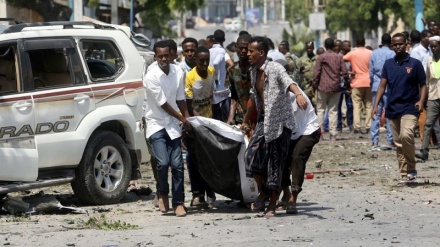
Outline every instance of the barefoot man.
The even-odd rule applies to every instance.
[[[292,133],[296,128],[295,119],[292,112],[292,105],[289,96],[289,91],[295,94],[298,107],[303,110],[307,108],[307,101],[303,96],[296,83],[291,79],[282,65],[276,62],[267,60],[267,53],[269,49],[269,45],[266,38],[257,36],[252,38],[248,45],[248,53],[249,61],[252,66],[251,75],[251,103],[243,121],[241,128],[245,131],[249,130],[249,123],[250,113],[256,108],[258,113],[257,124],[245,154],[247,176],[252,177],[256,180],[260,194],[256,201],[252,205],[252,210],[259,210],[264,207],[266,199],[270,199],[269,207],[264,211],[264,216],[270,217],[275,215],[276,204],[281,185],[282,173],[287,156],[290,139]]]

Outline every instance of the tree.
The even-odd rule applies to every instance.
[[[396,28],[395,24],[389,29],[387,29],[386,25],[390,17],[394,19],[394,23],[400,18],[409,29],[414,29],[415,23],[415,19],[414,0],[328,0],[328,4],[325,9],[326,16],[329,29],[333,32],[344,30],[348,27],[353,32],[353,36],[363,35],[365,31],[375,30],[379,27],[383,27],[385,31],[390,33]],[[440,21],[440,1],[436,0],[424,0],[424,15],[427,20],[431,20]],[[383,17],[380,21],[378,17],[379,12],[381,12]]]
[[[426,20],[429,20],[440,21],[440,1],[436,0],[424,0],[424,15]]]
[[[291,23],[297,23],[304,22],[305,25],[308,25],[308,17],[310,12],[310,8],[308,10],[304,0],[285,0],[286,18]]]
[[[384,9],[386,2],[394,2],[392,1],[370,0],[330,0],[325,8],[325,12],[329,30],[333,32],[344,30],[348,28],[352,31],[354,38],[361,36],[364,36],[364,32],[374,30],[381,26],[385,26],[388,17],[388,13],[384,14],[383,20],[379,20],[378,15],[379,11]]]
[[[140,12],[142,16],[143,24],[144,26],[153,32],[153,37],[156,38],[163,36],[168,37],[172,37],[176,36],[176,33],[172,31],[168,21],[175,19],[174,14],[176,12],[180,15],[179,18],[182,18],[182,14],[187,11],[194,11],[203,6],[205,0],[170,0],[166,1],[162,0],[139,0],[135,6],[134,11],[136,13]]]
[[[140,13],[143,23],[142,23],[144,27],[152,32],[152,38],[159,38],[163,36],[165,37],[174,38],[177,36],[177,33],[173,32],[170,25],[169,26],[168,21],[173,19],[172,13],[168,6],[164,5],[157,4],[149,7],[149,8],[142,11]]]
[[[311,32],[306,26],[298,24],[296,25],[292,25],[293,22],[290,22],[290,27],[292,31],[292,35],[285,29],[284,29],[282,34],[283,40],[287,40],[291,46],[289,47],[291,51],[295,54],[299,56],[301,56],[305,49],[305,44],[309,41],[314,39],[314,32]]]

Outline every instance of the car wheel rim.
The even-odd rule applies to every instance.
[[[111,192],[117,188],[122,179],[123,175],[123,160],[119,151],[115,148],[111,146],[106,146],[101,149],[96,156],[94,163],[94,172],[97,185],[105,192]]]

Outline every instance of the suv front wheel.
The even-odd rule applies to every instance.
[[[120,136],[110,131],[102,131],[92,135],[91,139],[87,145],[80,164],[76,170],[76,177],[72,182],[72,188],[75,194],[82,202],[90,204],[109,204],[119,202],[124,196],[127,190],[131,176],[131,158],[126,144]]]

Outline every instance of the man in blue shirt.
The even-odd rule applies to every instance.
[[[380,82],[382,73],[382,69],[385,61],[395,56],[395,52],[390,49],[391,42],[391,38],[390,34],[386,33],[381,37],[382,42],[382,46],[379,48],[373,51],[370,61],[370,76],[372,95],[372,102],[374,103],[376,100],[377,92]],[[377,115],[372,119],[372,123],[370,129],[370,134],[372,141],[372,147],[379,145],[379,134],[380,124],[379,124],[382,113],[387,101],[386,95],[383,95],[382,99],[378,102],[378,110]],[[388,145],[393,146],[394,144],[392,133],[389,120],[387,118],[386,123],[387,135],[387,139]]]
[[[377,116],[379,103],[386,90],[386,94],[388,102],[386,106],[386,118],[390,118],[390,123],[395,143],[400,174],[404,182],[415,180],[417,176],[415,157],[414,136],[414,128],[417,122],[418,116],[423,109],[423,105],[426,99],[426,75],[424,71],[422,63],[418,60],[410,57],[406,52],[405,48],[406,44],[406,38],[402,33],[398,33],[392,36],[392,46],[396,54],[394,58],[386,60],[383,67],[381,81],[377,91],[376,99],[374,105],[371,115],[373,119]]]

